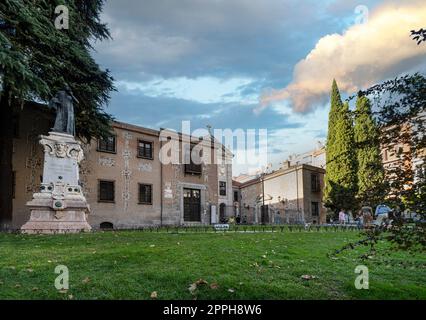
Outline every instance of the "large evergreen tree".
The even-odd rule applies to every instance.
[[[355,118],[354,135],[356,147],[357,163],[357,175],[358,191],[357,196],[360,203],[364,205],[377,206],[383,199],[385,194],[384,173],[380,150],[379,131],[374,119],[373,119],[370,100],[365,96],[359,95],[356,104]]]
[[[326,168],[325,184],[324,201],[326,206],[335,212],[342,208],[348,210],[354,209],[356,202],[355,198],[357,186],[356,185],[356,159],[353,128],[353,124],[348,103],[342,103],[340,93],[335,79],[332,84],[331,99],[331,107],[329,115],[328,133],[326,147],[326,158],[327,163]]]
[[[105,25],[100,22],[99,15],[105,0],[69,0],[65,1],[55,0],[1,0],[0,5],[0,153],[0,227],[10,223],[12,215],[12,157],[13,135],[13,116],[20,111],[22,103],[27,100],[35,100],[47,102],[57,91],[69,85],[79,102],[75,107],[76,115],[76,129],[79,136],[88,138],[105,134],[109,130],[110,116],[101,109],[109,99],[110,92],[114,89],[112,79],[108,71],[101,70],[91,56],[91,41],[101,40],[109,38],[109,33]],[[65,4],[69,11],[69,29],[56,30],[54,22],[58,15],[54,13],[56,6]]]

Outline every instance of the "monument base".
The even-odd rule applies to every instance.
[[[35,198],[26,205],[30,207],[31,213],[30,220],[21,227],[21,232],[27,234],[46,234],[69,233],[87,232],[91,230],[91,226],[88,224],[87,219],[88,206],[85,200],[62,200],[61,203],[65,209],[61,210],[54,210],[52,207],[56,204],[52,203],[58,201],[51,199],[43,199],[37,198],[35,193]]]

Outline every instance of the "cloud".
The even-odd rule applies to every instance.
[[[116,116],[118,120],[155,129],[162,127],[181,131],[182,121],[191,121],[191,129],[206,128],[207,123],[216,129],[254,129],[265,128],[272,133],[276,130],[280,130],[284,128],[291,129],[303,128],[303,124],[299,118],[294,119],[283,115],[279,110],[270,109],[258,116],[254,115],[251,111],[256,104],[250,103],[244,104],[237,102],[217,103],[204,103],[180,98],[163,96],[151,97],[137,90],[128,90],[124,89],[113,93],[113,98],[107,111]]]
[[[367,22],[359,25],[354,25],[341,34],[332,34],[322,37],[317,43],[314,49],[303,59],[295,65],[292,82],[280,90],[272,90],[263,94],[260,105],[256,110],[258,112],[274,102],[287,99],[295,112],[307,112],[327,102],[330,89],[333,78],[337,80],[340,90],[348,93],[352,93],[376,83],[412,70],[419,70],[424,62],[426,47],[419,46],[409,37],[411,29],[419,29],[426,26],[426,2],[413,0],[401,3],[391,2],[377,8],[371,13]]]
[[[327,33],[342,29],[340,25],[335,25],[342,15],[353,14],[352,10],[337,14],[328,12],[324,3],[316,0],[265,0],[261,1],[231,0],[200,1],[196,0],[147,0],[141,1],[122,0],[106,2],[102,20],[107,23],[114,40],[95,43],[97,61],[103,66],[111,70],[116,79],[131,81],[148,81],[155,79],[214,77],[225,79],[230,77],[239,78],[264,79],[266,86],[279,87],[291,80],[291,71],[294,65],[312,46],[316,39]],[[321,28],[312,28],[312,25],[321,25]],[[331,14],[337,19],[332,21]]]

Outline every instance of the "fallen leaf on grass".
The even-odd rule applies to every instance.
[[[195,294],[194,293],[196,290],[197,289],[197,285],[194,283],[193,283],[189,286],[188,290],[189,290],[191,294]]]
[[[197,289],[199,285],[206,285],[209,283],[203,279],[200,278],[200,279],[190,285],[188,289],[192,295],[193,294],[194,294]]]
[[[208,284],[208,282],[203,279],[200,279],[195,282],[197,286],[200,285]]]
[[[158,295],[157,291],[153,291],[150,296],[152,300],[153,299],[157,299]]]
[[[317,278],[316,276],[312,275],[302,275],[301,278],[305,280],[312,280]]]
[[[219,288],[219,285],[216,283],[212,283],[211,285],[210,283],[210,288],[213,290],[215,290]]]

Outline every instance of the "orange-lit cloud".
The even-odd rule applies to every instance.
[[[306,112],[327,101],[333,77],[337,80],[341,91],[352,93],[383,80],[406,72],[417,71],[426,60],[426,44],[418,46],[410,37],[410,30],[426,27],[426,1],[412,1],[397,1],[400,3],[389,3],[371,12],[368,21],[363,24],[352,26],[342,34],[336,34],[328,35],[320,39],[313,50],[302,60],[297,63],[294,69],[293,80],[288,86],[280,90],[273,90],[264,94],[261,99],[258,111],[277,101],[285,100],[289,101],[294,111],[301,112]]]

